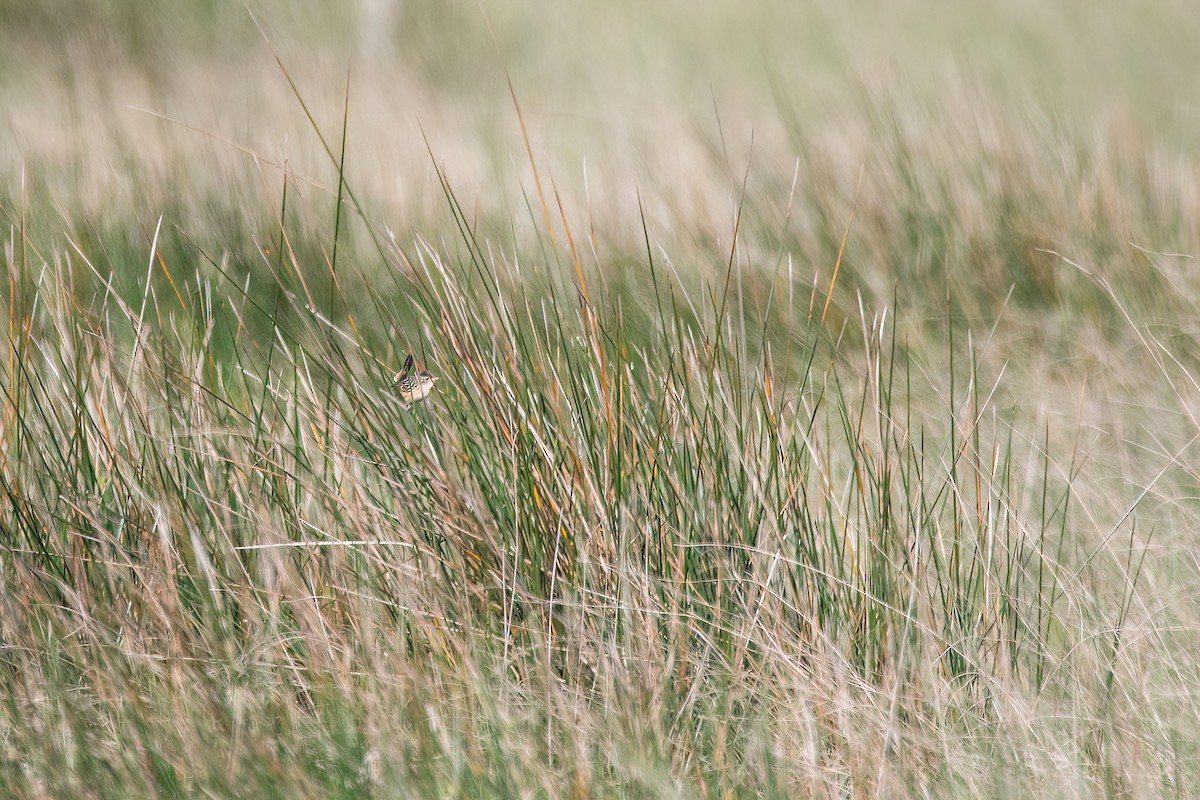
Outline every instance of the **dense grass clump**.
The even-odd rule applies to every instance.
[[[691,293],[648,252],[614,281],[545,241],[552,262],[536,272],[513,256],[495,255],[465,227],[459,245],[380,243],[386,281],[364,285],[366,304],[340,290],[350,275],[302,263],[297,234],[281,228],[282,251],[256,254],[275,289],[251,291],[231,265],[180,234],[153,237],[139,293],[113,283],[124,267],[98,239],[33,242],[20,231],[9,243],[11,354],[7,362],[3,493],[6,784],[14,794],[80,794],[99,786],[121,795],[390,796],[395,794],[746,793],[977,791],[1004,780],[1117,788],[1129,782],[1129,760],[1166,770],[1175,746],[1122,725],[1139,683],[1122,666],[1123,639],[1143,555],[1131,547],[1115,566],[1077,541],[1072,483],[1081,465],[1052,451],[1028,410],[995,405],[995,380],[945,316],[947,350],[918,369],[890,308],[862,312],[857,333],[833,337],[822,320],[827,298],[777,290],[754,268],[743,274],[737,245],[720,278]],[[443,378],[433,400],[408,412],[391,393],[389,368],[410,350]]]
[[[0,373],[0,795],[16,797],[1189,797],[1198,791],[1197,439],[1198,196],[1185,107],[1170,120],[1157,94],[1093,114],[1087,103],[1109,87],[1090,54],[1115,49],[1104,25],[1047,44],[1055,13],[1009,17],[974,3],[1014,54],[931,74],[929,43],[963,37],[962,10],[880,42],[867,10],[693,10],[577,9],[578,17],[536,16],[497,3],[486,26],[472,9],[397,11],[404,25],[310,7],[276,30],[218,2],[156,11],[123,0],[58,23],[54,6],[0,10],[13,26],[0,93],[17,112],[0,127],[4,339]],[[441,378],[427,403],[403,408],[392,381],[407,354]],[[1038,66],[1079,83],[1078,96],[1042,86],[1032,98],[1000,79]],[[38,32],[59,26],[73,55],[48,79]],[[363,58],[329,90],[328,56],[358,47]],[[1140,64],[1154,77],[1190,59],[1162,46]],[[706,41],[747,43],[709,70]],[[619,92],[584,68],[604,56]],[[510,70],[507,87],[487,82],[498,56]],[[840,54],[846,37],[884,61]],[[901,87],[885,57],[905,54]],[[1122,29],[1121,48],[1149,53]]]

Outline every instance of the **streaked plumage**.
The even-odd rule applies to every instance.
[[[413,358],[410,354],[406,360],[402,369],[396,376],[396,389],[405,408],[422,401],[430,394],[437,378],[428,371],[423,369],[414,373],[412,370],[413,366]]]

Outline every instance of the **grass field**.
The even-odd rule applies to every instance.
[[[5,337],[0,374],[0,796],[17,798],[768,797],[1193,797],[1200,793],[1200,381],[1199,16],[1188,2],[1014,2],[708,3],[362,3],[0,2],[0,179]],[[391,386],[407,353],[441,378],[430,401],[405,410]]]

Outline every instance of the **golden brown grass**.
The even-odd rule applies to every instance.
[[[1006,7],[971,2],[936,12],[903,4],[743,8],[621,4],[527,12],[514,5],[400,9],[383,36],[351,15],[266,2],[254,8],[285,71],[241,8],[116,3],[70,15],[32,4],[7,8],[0,157],[8,335],[0,423],[0,788],[11,797],[773,796],[1188,796],[1195,792],[1196,688],[1196,331],[1200,211],[1192,102],[1178,79],[1193,69],[1195,22],[1184,4]],[[431,401],[405,414],[388,381],[409,351],[442,378]]]

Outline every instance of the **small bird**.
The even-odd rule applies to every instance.
[[[396,377],[396,387],[403,405],[406,409],[428,397],[437,378],[428,371],[423,369],[413,373],[413,358],[410,354],[404,363],[403,367]]]

